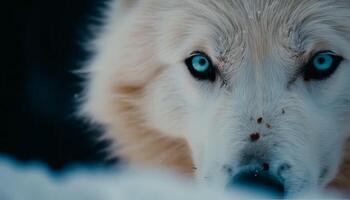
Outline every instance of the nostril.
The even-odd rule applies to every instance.
[[[265,171],[269,171],[269,164],[267,163],[263,163],[262,165],[262,169]]]
[[[263,168],[263,171],[260,167],[259,169],[248,170],[244,170],[236,175],[237,176],[234,176],[230,184],[232,186],[244,187],[244,188],[248,187],[249,190],[257,190],[269,193],[277,197],[284,197],[285,191],[284,186],[280,180],[279,181],[277,177],[270,174],[266,171]]]

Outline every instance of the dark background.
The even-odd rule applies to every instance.
[[[96,138],[101,131],[90,126],[74,116],[78,98],[82,88],[83,79],[73,73],[90,55],[83,49],[81,44],[92,36],[88,28],[91,24],[98,27],[100,16],[99,12],[104,6],[106,2],[99,0],[16,0],[7,5],[1,5],[6,21],[2,46],[5,51],[2,55],[1,78],[1,97],[0,110],[2,115],[0,130],[0,153],[14,158],[21,161],[42,161],[48,164],[53,169],[61,169],[70,164],[110,164],[116,160],[105,160],[107,142],[96,142]]]

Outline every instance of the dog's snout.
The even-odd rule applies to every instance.
[[[246,169],[241,170],[234,176],[233,177],[229,184],[229,187],[240,187],[248,188],[251,190],[258,190],[272,195],[281,198],[285,196],[285,189],[283,184],[280,179],[276,176],[270,173],[267,169],[268,164],[264,164],[263,167],[250,167]]]

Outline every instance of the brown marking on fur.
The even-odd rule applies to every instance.
[[[125,85],[116,84],[112,87],[112,91],[116,96],[113,111],[118,113],[118,119],[115,120],[119,122],[115,127],[110,127],[109,136],[115,137],[113,141],[117,141],[116,147],[117,154],[126,162],[131,164],[164,167],[176,170],[182,173],[190,175],[193,173],[193,164],[189,147],[184,139],[171,138],[147,126],[140,106],[142,105],[143,97],[143,92],[147,85],[133,85],[129,84]],[[156,70],[158,72],[153,74],[152,79],[160,74],[160,70]]]
[[[328,187],[335,188],[349,192],[350,190],[350,140],[349,138],[345,146],[345,153],[343,161],[341,166],[340,167],[338,174],[335,179]]]
[[[188,146],[184,140],[180,140],[167,138],[162,138],[153,142],[149,142],[143,145],[142,140],[146,140],[151,137],[159,137],[155,134],[161,134],[159,133],[151,132],[140,135],[133,135],[132,137],[120,136],[118,143],[120,146],[118,153],[125,161],[131,164],[136,164],[142,166],[149,166],[164,167],[178,171],[182,173],[190,174],[194,172],[192,172],[192,162],[190,156]],[[140,145],[140,147],[129,149],[129,145]]]
[[[123,31],[128,29],[123,29],[119,34],[128,34],[129,38],[144,37],[142,44],[133,42],[136,40],[127,40],[118,48],[125,49],[119,57],[126,58],[134,55],[137,49],[137,56],[132,59],[118,59],[118,63],[119,67],[113,68],[115,71],[108,81],[107,90],[108,95],[103,99],[106,99],[103,105],[106,109],[103,109],[104,115],[109,119],[102,119],[101,121],[106,124],[107,131],[104,137],[108,138],[115,142],[111,148],[113,156],[119,156],[125,162],[142,166],[147,165],[160,167],[161,166],[176,170],[191,175],[193,172],[192,168],[193,164],[189,147],[184,139],[171,138],[147,125],[144,110],[144,91],[150,83],[158,77],[166,67],[153,60],[154,52],[153,39],[147,37],[147,33],[152,33],[154,28],[151,23],[146,23],[143,21],[136,21],[132,28],[125,33]],[[147,45],[147,49],[140,48],[140,45]],[[132,6],[125,1],[125,6]],[[137,67],[142,65],[142,69],[148,70],[141,70]],[[133,50],[131,52],[126,50]]]
[[[128,95],[132,94],[136,95],[141,94],[141,93],[143,89],[141,86],[131,85],[124,85],[120,86],[115,86],[114,88],[114,92],[120,94],[130,94]]]
[[[252,133],[250,136],[250,140],[253,142],[255,142],[259,140],[260,138],[260,134],[258,133]]]

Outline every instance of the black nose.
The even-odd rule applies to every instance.
[[[243,170],[236,175],[234,176],[229,185],[235,187],[243,187],[252,191],[256,190],[260,192],[264,192],[266,194],[271,195],[278,198],[283,198],[285,195],[285,189],[283,184],[282,183],[276,176],[272,175],[268,172],[258,168],[259,169],[255,169]]]

